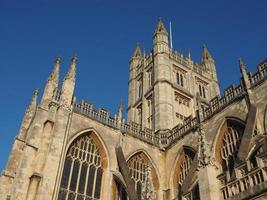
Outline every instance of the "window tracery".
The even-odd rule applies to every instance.
[[[221,156],[222,160],[222,167],[223,171],[229,171],[230,173],[231,174],[234,168],[234,163],[236,159],[242,136],[243,132],[243,130],[239,127],[228,125],[228,126],[222,140],[222,145],[220,151]]]
[[[73,142],[68,151],[66,157],[59,191],[58,200],[100,200],[101,185],[103,172],[103,168],[99,151],[99,149],[89,134],[84,136],[80,137]]]
[[[183,194],[181,190],[184,182],[186,178],[187,177],[193,162],[195,156],[195,152],[192,150],[188,148],[184,148],[184,149],[179,157],[179,159],[177,162],[175,170],[174,179],[174,186],[176,190],[177,192],[178,190],[178,198],[179,200],[182,199],[182,196],[185,195],[184,198],[192,200],[196,200],[199,195],[198,186],[198,184],[195,185],[191,191],[188,192],[190,193],[184,194]]]
[[[134,181],[135,185],[135,189],[137,193],[138,199],[143,200],[153,200],[156,198],[155,194],[155,189],[153,184],[152,175],[152,166],[150,162],[143,153],[139,153],[131,158],[128,162],[128,165],[131,177]]]

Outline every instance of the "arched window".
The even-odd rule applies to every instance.
[[[234,168],[234,164],[237,157],[238,151],[243,133],[244,130],[242,126],[241,125],[229,122],[227,122],[227,127],[226,127],[223,129],[221,145],[220,149],[220,153],[222,170],[223,172],[228,171],[229,171],[230,174],[232,174]]]
[[[178,183],[179,181],[179,185],[182,185],[184,181],[186,176],[188,173],[191,166],[193,160],[193,156],[186,154],[185,153],[184,158],[180,166],[180,171],[179,178]]]
[[[127,162],[131,176],[134,181],[135,185],[135,189],[137,193],[138,199],[143,200],[152,200],[156,199],[156,189],[157,191],[155,180],[152,179],[156,179],[155,169],[153,167],[151,163],[145,154],[141,152],[135,155]]]
[[[89,133],[78,138],[72,143],[67,152],[59,191],[58,200],[96,200],[100,199],[101,186],[103,170],[103,164],[102,159],[100,155],[99,148],[95,143]]]
[[[178,191],[177,195],[178,197],[178,199],[182,199],[182,195],[185,195],[181,193],[181,189],[184,182],[188,174],[193,161],[195,156],[195,152],[192,149],[186,148],[185,147],[179,156],[179,158],[176,164],[175,172],[174,177],[174,186],[176,191]],[[194,191],[191,191],[190,198],[195,200],[196,193],[200,193],[198,191],[198,184],[196,188],[196,190],[194,186]]]

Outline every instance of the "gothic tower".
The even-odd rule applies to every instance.
[[[156,132],[159,131],[169,130],[178,124],[182,124],[187,119],[194,117],[197,109],[196,100],[197,93],[200,97],[200,103],[203,110],[208,106],[209,100],[220,95],[219,87],[217,78],[215,62],[205,45],[204,45],[200,64],[191,60],[191,53],[186,57],[181,53],[174,50],[169,47],[168,33],[161,18],[156,26],[153,38],[153,49],[149,55],[142,55],[139,43],[137,46],[130,62],[130,72],[128,96],[128,121],[132,121],[140,125],[142,129],[146,128],[151,129]]]

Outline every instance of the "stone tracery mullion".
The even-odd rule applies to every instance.
[[[135,185],[135,189],[140,197],[142,199],[143,199],[145,195],[149,195],[154,194],[153,182],[152,181],[151,173],[149,173],[149,169],[150,170],[152,166],[150,162],[143,157],[142,153],[141,153],[132,157],[128,162],[129,171],[131,176],[134,181]],[[150,195],[149,199],[153,199],[153,195],[152,198]]]
[[[94,199],[98,199],[101,191],[95,191],[101,189],[101,185],[96,187],[96,183],[101,184],[101,180],[96,180],[102,178],[102,171],[101,158],[99,154],[99,150],[90,137],[86,136],[78,139],[72,144],[67,153],[66,159],[69,158],[71,159],[71,165],[69,174],[68,179],[68,184],[66,189],[60,187],[60,190],[67,191],[65,195],[61,197],[59,193],[58,200],[69,199],[81,200]]]

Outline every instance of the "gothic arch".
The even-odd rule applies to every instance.
[[[154,164],[150,156],[142,149],[140,149],[129,155],[126,161],[133,179],[134,179],[137,188],[137,186],[138,182],[142,182],[142,184],[144,183],[144,179],[146,179],[145,177],[147,176],[146,173],[150,175],[148,176],[151,177],[152,186],[154,194],[156,195],[156,194],[159,189],[159,177]],[[137,167],[138,166],[136,171],[134,164],[135,165],[136,162]],[[149,169],[147,173],[146,171],[146,166],[148,170]],[[138,162],[139,164],[139,165],[137,164]],[[148,177],[147,181],[149,179]],[[139,171],[139,176],[138,174]]]
[[[107,147],[104,141],[98,132],[93,128],[86,128],[88,129],[81,130],[77,132],[70,138],[69,138],[65,149],[64,150],[64,158],[65,160],[66,153],[69,148],[73,142],[75,140],[80,137],[80,136],[84,134],[89,133],[92,138],[97,146],[98,146],[100,151],[100,155],[103,156],[103,166],[105,170],[108,166],[109,160],[110,157],[109,152],[107,149]]]
[[[228,133],[229,135],[229,131],[234,132],[233,134],[230,133],[230,140],[231,142],[233,140],[232,136],[233,135],[235,135],[238,137],[234,140],[239,140],[237,141],[233,141],[234,142],[234,148],[239,148],[240,142],[242,138],[242,136],[244,132],[245,126],[245,122],[242,120],[236,117],[225,117],[225,118],[220,125],[216,133],[216,135],[213,142],[212,149],[212,154],[215,159],[215,165],[219,167],[222,171],[223,165],[222,167],[222,163],[221,148],[223,148],[223,143],[225,138]]]
[[[181,165],[182,166],[184,161],[188,160],[187,164],[191,165],[195,157],[196,155],[197,157],[197,150],[194,148],[189,146],[185,146],[185,145],[181,147],[178,152],[173,166],[170,178],[170,182],[172,183],[173,193],[174,197],[176,198],[178,195],[178,182],[179,182],[181,177],[179,177],[181,174]],[[190,165],[188,169],[182,169],[182,170],[186,170],[188,172],[191,166]],[[182,176],[185,177],[185,174]],[[196,185],[196,183],[193,184]]]
[[[135,155],[141,153],[145,154],[145,155],[147,158],[151,163],[154,168],[158,178],[159,176],[159,172],[157,167],[155,166],[157,166],[154,161],[153,159],[147,151],[143,149],[138,149],[136,150],[135,150],[127,155],[126,158],[127,158],[126,161],[127,162]]]
[[[63,168],[61,176],[60,186],[58,196],[58,200],[68,198],[72,199],[95,198],[99,199],[102,195],[104,187],[103,180],[105,179],[104,174],[108,164],[107,155],[104,145],[96,134],[94,130],[90,129],[87,129],[76,134],[71,138],[66,146],[64,153],[64,161]]]

